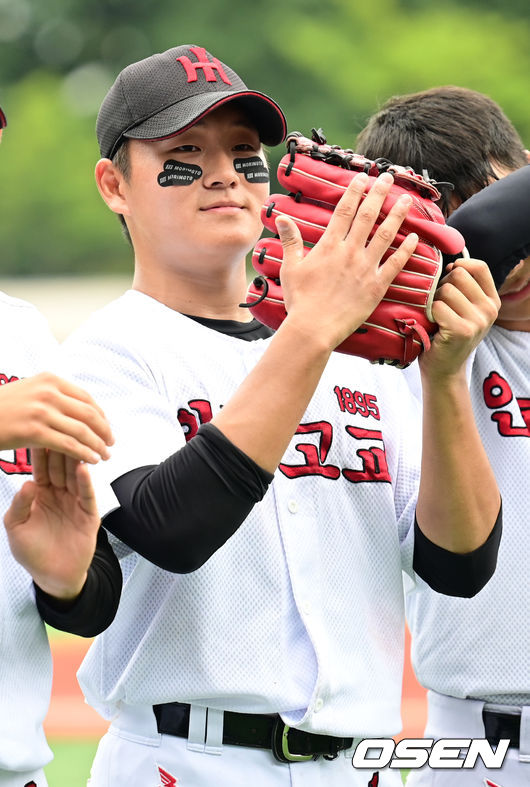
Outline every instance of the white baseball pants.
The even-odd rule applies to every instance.
[[[520,749],[509,748],[502,767],[498,769],[487,769],[480,758],[473,769],[466,770],[440,769],[432,769],[427,765],[418,770],[411,770],[406,782],[406,787],[530,787],[530,706],[522,709]],[[484,702],[450,697],[429,691],[428,696],[428,718],[424,737],[435,740],[451,738],[480,739],[484,738],[484,728],[482,717]]]
[[[222,725],[218,731],[208,731],[208,743],[188,740],[170,735],[161,735],[157,732],[152,708],[133,708],[129,706],[118,715],[101,741],[91,770],[90,787],[370,787],[403,787],[399,771],[385,769],[379,773],[378,781],[373,780],[373,770],[355,770],[352,765],[353,749],[339,754],[335,760],[327,761],[322,759],[286,764],[276,761],[271,751],[238,746],[222,745]]]

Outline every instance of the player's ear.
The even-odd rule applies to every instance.
[[[530,163],[530,150],[525,149],[524,152],[526,156],[527,162]]]
[[[95,178],[98,189],[104,201],[113,212],[124,215],[129,213],[123,187],[125,182],[123,174],[113,163],[109,158],[103,158],[98,161],[95,170]]]

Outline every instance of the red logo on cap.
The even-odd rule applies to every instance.
[[[201,47],[191,47],[190,49],[197,58],[197,62],[193,62],[186,56],[182,56],[175,59],[182,64],[186,71],[188,83],[197,81],[197,73],[199,69],[203,70],[206,81],[212,82],[217,81],[216,70],[222,81],[229,85],[232,84],[225,73],[222,65],[218,59],[214,58],[210,61],[205,49]]]

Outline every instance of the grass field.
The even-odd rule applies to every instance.
[[[54,754],[54,759],[45,769],[49,787],[86,787],[87,780],[90,772],[90,767],[97,748],[97,740],[93,740],[51,739],[49,744]]]

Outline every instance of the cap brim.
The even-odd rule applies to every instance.
[[[210,93],[200,96],[195,96],[182,100],[122,133],[124,137],[138,139],[162,139],[182,132],[193,125],[210,112],[229,102],[236,101],[241,104],[258,131],[261,141],[267,145],[274,146],[283,141],[287,132],[286,119],[280,107],[270,98],[262,93],[251,91],[243,91],[236,93]]]

